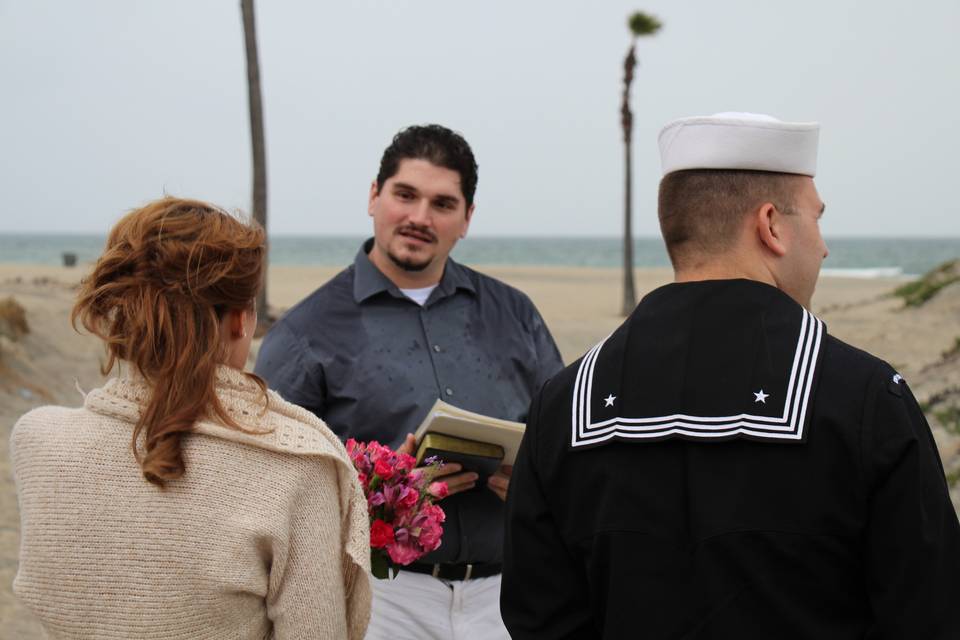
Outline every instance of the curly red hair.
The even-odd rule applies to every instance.
[[[226,413],[215,394],[215,371],[226,357],[220,322],[226,311],[250,309],[261,286],[266,248],[264,230],[254,223],[242,222],[214,205],[194,200],[166,197],[126,214],[111,230],[103,253],[82,285],[70,318],[75,328],[78,318],[86,329],[104,340],[108,358],[101,370],[106,375],[120,359],[127,362],[142,374],[152,390],[133,432],[132,449],[146,479],[159,486],[184,474],[185,468],[181,448],[183,438],[203,417],[215,417],[224,423],[239,428]],[[263,381],[248,374],[265,390]]]

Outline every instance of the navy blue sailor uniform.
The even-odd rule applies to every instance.
[[[676,639],[751,638],[805,639],[960,638],[960,531],[930,428],[904,380],[887,364],[828,335],[823,323],[777,288],[745,279],[668,284],[648,294],[625,323],[578,361],[547,382],[533,403],[508,496],[501,611],[513,638],[615,638]]]

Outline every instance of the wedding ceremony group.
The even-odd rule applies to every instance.
[[[820,230],[822,217],[845,215],[827,207],[816,185],[821,125],[743,111],[679,117],[663,124],[656,142],[661,166],[655,216],[671,267],[621,316],[584,348],[559,345],[551,328],[596,313],[586,292],[556,282],[567,311],[544,313],[532,292],[451,258],[477,213],[478,160],[465,136],[442,124],[407,125],[387,142],[365,193],[371,230],[353,257],[267,324],[257,301],[266,280],[267,235],[261,225],[209,201],[164,196],[132,209],[111,227],[101,252],[74,287],[62,291],[72,325],[96,343],[83,359],[101,356],[105,384],[80,390],[77,403],[47,403],[19,416],[8,440],[20,538],[13,592],[50,638],[183,639],[741,639],[960,639],[960,529],[937,439],[902,367],[835,336],[813,301],[829,247]]]

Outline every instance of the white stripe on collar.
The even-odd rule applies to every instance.
[[[584,357],[578,370],[573,391],[571,448],[594,446],[613,439],[632,441],[662,439],[672,436],[713,440],[741,435],[754,439],[782,441],[798,441],[803,439],[803,432],[823,331],[823,322],[804,309],[803,317],[791,370],[783,413],[780,417],[773,417],[744,414],[728,416],[694,416],[682,414],[642,418],[628,418],[618,417],[594,423],[591,419],[591,405],[594,370],[599,354],[609,336],[591,349]]]

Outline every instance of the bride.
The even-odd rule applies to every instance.
[[[261,379],[243,371],[256,322],[254,302],[263,276],[265,232],[207,203],[167,197],[128,214],[112,229],[102,256],[82,286],[71,318],[104,341],[108,358],[104,374],[118,365],[121,375],[86,395],[82,408],[41,407],[20,418],[10,440],[20,508],[22,541],[15,592],[54,638],[361,638],[367,625],[370,601],[367,506],[344,447],[318,418],[270,393]]]

